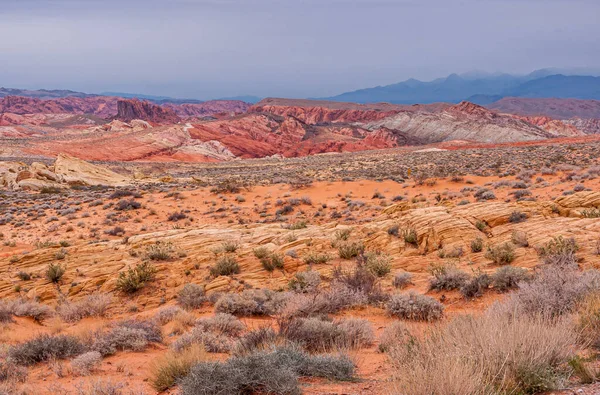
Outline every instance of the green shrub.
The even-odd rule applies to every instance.
[[[120,272],[117,280],[116,287],[119,291],[126,293],[134,293],[145,286],[147,282],[153,281],[157,269],[148,262],[142,262],[124,272]]]
[[[485,258],[492,260],[496,264],[503,265],[510,264],[515,258],[515,249],[512,243],[507,242],[496,246],[488,246],[487,250],[485,254]]]
[[[226,276],[240,273],[240,269],[239,265],[234,257],[230,255],[226,255],[221,257],[217,260],[216,264],[210,268],[210,274],[215,277],[220,276]]]
[[[374,274],[379,277],[383,277],[390,273],[392,264],[391,263],[391,259],[389,255],[372,253],[365,253],[366,261],[366,265],[369,270]]]
[[[472,240],[471,245],[471,250],[473,253],[477,253],[482,251],[483,247],[483,240],[479,237],[475,238],[477,239]]]
[[[47,268],[45,275],[46,279],[54,283],[58,283],[63,276],[66,270],[65,266],[62,265],[58,263],[50,263]]]
[[[341,259],[351,259],[356,257],[364,251],[364,245],[360,242],[342,242],[338,244],[338,253]]]

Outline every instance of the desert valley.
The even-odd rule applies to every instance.
[[[600,101],[507,97],[483,106],[468,101],[410,105],[267,98],[253,104],[231,99],[192,103],[150,101],[119,97],[9,90],[0,99],[0,393],[15,394],[418,394],[600,394],[600,226]]]

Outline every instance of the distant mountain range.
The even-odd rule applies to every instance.
[[[322,99],[326,100],[361,103],[369,103],[386,102],[396,104],[406,104],[444,102],[457,103],[465,100],[479,104],[486,105],[497,101],[505,97],[552,98],[600,99],[600,77],[592,76],[555,74],[556,70],[548,69],[536,71],[525,76],[516,76],[508,74],[495,74],[471,73],[460,75],[455,74],[428,82],[411,79],[395,84],[358,90]]]
[[[128,98],[131,99],[135,98],[148,101],[157,104],[200,104],[206,101],[195,99],[181,99],[164,96],[149,95],[133,93],[117,92],[104,92],[97,94],[91,94],[68,90],[48,90],[44,89],[34,90],[10,88],[6,88],[0,87],[0,98],[8,96],[17,96],[41,99],[45,100],[71,97],[82,98],[100,97],[102,96]],[[243,96],[230,97],[215,99],[221,101],[241,101],[253,104],[259,102],[262,98],[255,96],[245,95]]]
[[[456,103],[467,101],[482,105],[488,105],[507,97],[600,100],[600,72],[580,69],[578,70],[542,69],[523,76],[501,73],[488,73],[475,71],[459,75],[454,74],[427,82],[411,79],[399,83],[357,90],[330,97],[316,99],[330,101],[358,103],[426,104],[443,102],[448,103]],[[7,96],[20,96],[43,99],[52,99],[70,97],[82,98],[104,96],[142,99],[158,104],[202,104],[204,100],[192,99],[180,99],[163,96],[118,92],[105,92],[98,94],[90,94],[66,90],[36,90],[0,88],[0,98]],[[254,104],[260,101],[260,97],[245,95],[241,96],[220,98],[216,100],[237,100]]]

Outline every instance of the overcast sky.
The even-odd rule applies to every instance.
[[[0,86],[24,88],[64,88],[89,92],[118,91],[205,99],[246,94],[262,96],[317,97],[332,95],[355,89],[393,83],[413,77],[424,80],[472,70],[498,71],[523,74],[544,67],[580,67],[600,69],[600,0],[0,0]]]

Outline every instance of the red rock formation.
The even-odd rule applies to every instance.
[[[171,109],[173,111],[179,116],[183,118],[192,117],[200,117],[211,116],[215,114],[225,113],[231,115],[246,113],[251,106],[251,104],[242,101],[230,100],[215,100],[213,101],[208,101],[203,103],[195,104],[186,103],[182,104],[174,104],[168,103],[163,105],[163,107]]]
[[[79,114],[93,114],[103,118],[108,118],[117,114],[117,104],[118,98],[101,96],[89,98],[84,98],[70,97],[48,100],[15,96],[7,96],[0,99],[0,113],[10,113],[22,115],[29,114],[60,114],[64,113]]]
[[[147,101],[141,101],[137,99],[122,99],[117,101],[117,114],[114,118],[123,121],[128,122],[135,119],[139,119],[156,123],[164,124],[167,123],[176,123],[180,121],[180,119],[174,111],[168,108],[164,108],[158,105],[153,104]]]
[[[368,122],[377,121],[396,114],[402,111],[438,111],[448,106],[447,104],[439,103],[428,105],[418,105],[410,106],[396,105],[384,103],[370,104],[340,103],[335,102],[269,98],[263,100],[250,108],[248,112],[263,113],[268,113],[283,116],[293,116],[308,124],[335,123]]]

